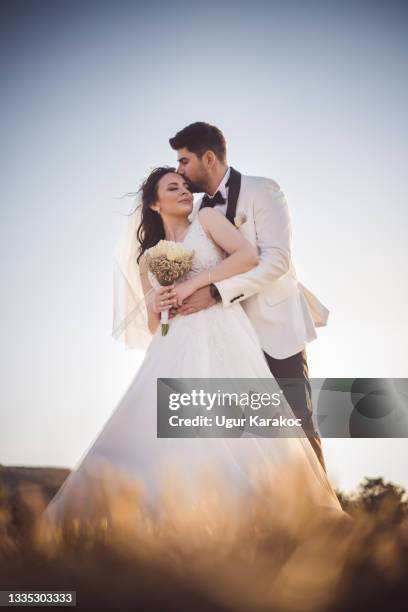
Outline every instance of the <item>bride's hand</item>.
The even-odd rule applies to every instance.
[[[155,290],[155,292],[152,309],[156,314],[160,314],[163,311],[165,311],[177,305],[177,296],[174,290],[174,285],[169,286],[161,287],[159,289]]]
[[[186,299],[196,291],[197,287],[196,288],[193,278],[178,284],[175,288],[175,293],[177,297],[177,306],[181,306],[184,300]]]

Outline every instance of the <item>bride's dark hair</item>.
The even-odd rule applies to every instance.
[[[145,251],[156,244],[160,240],[165,238],[164,226],[160,214],[150,207],[157,201],[158,195],[157,189],[158,183],[162,177],[169,173],[175,173],[177,169],[167,166],[155,168],[139,188],[138,192],[141,192],[142,207],[141,210],[141,221],[136,233],[140,245],[137,263]]]

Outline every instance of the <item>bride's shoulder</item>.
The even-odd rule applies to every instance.
[[[197,214],[193,220],[193,224],[195,222],[200,229],[202,233],[206,235],[209,238],[211,238],[213,232],[212,231],[216,226],[225,221],[225,218],[223,214],[211,207],[207,207],[199,210]]]
[[[215,210],[209,206],[198,211],[197,215],[197,219],[201,222],[206,221],[207,219],[212,217],[215,212]]]
[[[210,207],[207,207],[200,210],[197,215],[196,218],[200,224],[207,234],[207,235],[211,234],[211,228],[219,225],[225,223],[225,216],[220,212],[215,209]]]
[[[201,224],[205,224],[217,222],[219,219],[225,217],[222,213],[211,207],[207,207],[198,211],[196,218],[200,221]]]

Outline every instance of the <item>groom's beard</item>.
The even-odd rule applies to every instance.
[[[203,190],[200,186],[193,182],[188,179],[189,178],[183,177],[188,186],[188,189],[193,193],[199,193],[203,192]]]
[[[183,177],[188,186],[189,190],[193,193],[205,193],[207,189],[207,186],[200,182],[194,182],[187,178],[188,177]]]

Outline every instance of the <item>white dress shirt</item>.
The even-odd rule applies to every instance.
[[[217,189],[215,190],[214,195],[218,190],[225,199],[225,204],[216,204],[214,207],[215,209],[225,215],[226,215],[228,200],[228,192],[229,188],[226,185],[229,179],[230,173],[230,168],[229,166],[226,172]],[[213,197],[208,194],[210,198]]]

